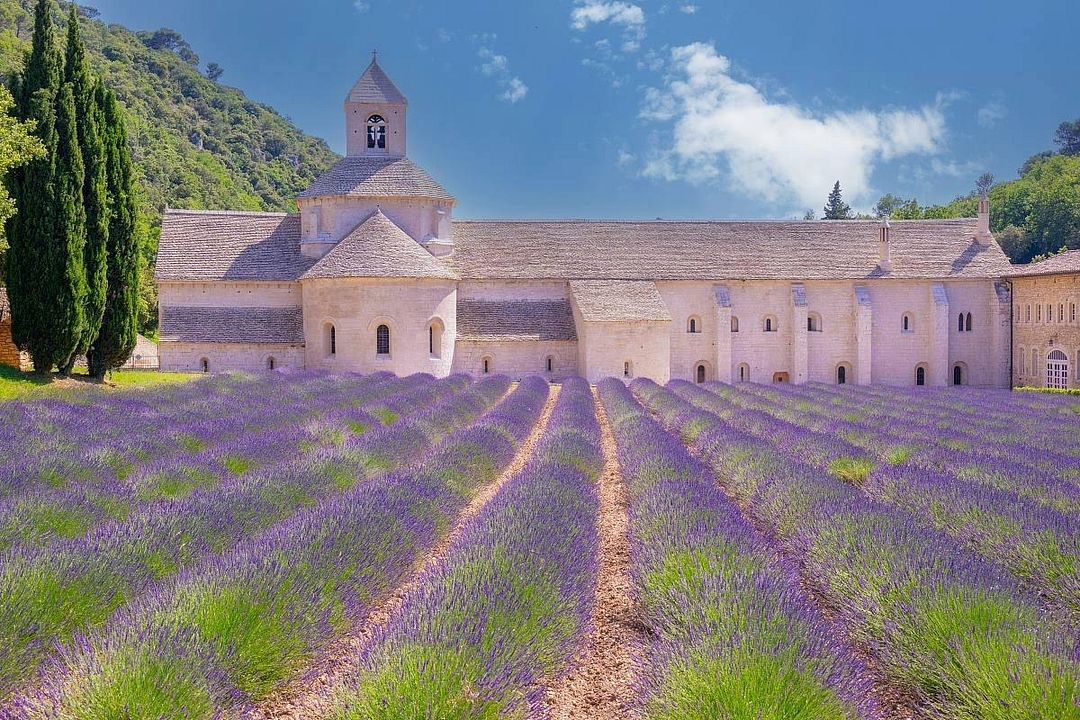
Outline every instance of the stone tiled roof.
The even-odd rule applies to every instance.
[[[6,288],[0,286],[0,322],[4,322],[10,319],[10,306],[7,294]]]
[[[422,247],[378,209],[332,249],[303,275],[301,279],[352,278],[429,278],[456,279],[452,270]]]
[[[1061,274],[1080,274],[1080,250],[1071,250],[1046,259],[1040,262],[1023,265],[1014,265],[1006,275],[1016,277]]]
[[[205,307],[171,306],[161,308],[161,340],[167,342],[210,343],[255,343],[304,344],[302,311],[300,307]]]
[[[542,278],[660,280],[787,279],[791,280],[899,278],[904,279],[990,277],[1009,275],[1010,264],[996,242],[985,248],[975,242],[976,220],[897,221],[891,222],[892,270],[886,274],[878,266],[878,221],[736,222],[476,221],[454,223],[455,247],[453,263],[464,279],[538,279]]]
[[[670,321],[671,317],[655,284],[645,281],[604,280],[579,280],[570,282],[571,292],[583,319],[588,322],[629,321]]]
[[[351,90],[346,99],[347,103],[398,104],[407,104],[407,100],[374,58],[371,63]]]
[[[570,303],[566,300],[491,301],[469,300],[459,300],[457,304],[457,319],[458,339],[468,341],[575,341],[577,337]]]
[[[331,196],[368,197],[378,198],[391,197],[419,197],[452,202],[454,198],[424,170],[406,158],[392,158],[356,156],[344,158],[328,171],[316,179],[309,188],[299,195],[300,200]]]
[[[245,281],[294,281],[314,262],[300,255],[300,216],[268,213],[167,210],[163,219],[156,268],[156,278],[160,281],[197,281],[220,280]]]

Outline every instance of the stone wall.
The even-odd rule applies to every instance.
[[[159,303],[160,307],[295,307],[301,305],[301,285],[295,282],[185,282],[163,281],[158,283]]]
[[[1047,365],[1051,351],[1059,350],[1067,356],[1068,387],[1080,389],[1080,379],[1077,371],[1080,366],[1080,274],[1017,278],[1013,279],[1013,383],[1018,386],[1046,387],[1047,383]]]
[[[273,369],[303,369],[305,365],[303,346],[270,344],[180,343],[176,342],[164,343],[159,345],[160,370],[170,372],[208,372],[213,373],[231,371],[262,372],[271,370],[271,359],[273,359]]]
[[[484,374],[484,359],[488,359],[488,373],[504,374],[516,379],[531,375],[539,375],[551,381],[559,381],[569,377],[579,375],[577,360],[577,343],[560,341],[459,341],[455,349],[453,367],[453,372],[465,372],[475,375]],[[551,372],[547,368],[547,358],[551,359]]]
[[[18,349],[12,341],[11,330],[11,323],[10,318],[5,318],[0,324],[0,365],[18,368],[20,367],[20,354]]]

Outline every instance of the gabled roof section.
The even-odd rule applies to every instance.
[[[302,311],[300,307],[214,307],[168,306],[161,309],[161,341],[168,342],[208,343],[266,343],[299,345],[304,343]]]
[[[1003,277],[1009,275],[1011,266],[996,241],[982,247],[974,238],[977,228],[975,219],[896,221],[891,222],[892,267],[890,272],[881,271],[877,243],[879,223],[875,221],[736,222],[494,221],[455,221],[453,264],[463,279],[547,279],[703,280],[756,279],[789,280],[931,279]]]
[[[371,63],[349,93],[346,99],[346,103],[365,103],[390,105],[395,104],[407,105],[407,100],[378,63],[377,59],[373,59]]]
[[[1033,276],[1063,274],[1080,274],[1080,250],[1071,250],[1051,257],[1036,263],[1012,266],[1007,275],[1013,277]]]
[[[569,282],[572,296],[585,322],[670,321],[671,317],[655,284],[645,281],[604,280],[580,280]]]
[[[396,158],[353,156],[344,158],[328,171],[316,179],[309,188],[299,195],[299,199],[310,199],[329,196],[382,198],[395,197],[420,197],[453,202],[453,196],[448,192],[425,171],[407,158]]]
[[[457,304],[457,336],[459,340],[484,342],[525,341],[573,341],[577,339],[574,321],[569,301],[564,299],[546,300],[459,300]]]
[[[168,210],[164,214],[156,266],[156,278],[160,281],[295,281],[313,262],[300,254],[300,216],[274,213]]]
[[[376,210],[304,274],[301,279],[356,278],[421,278],[456,279],[456,275],[445,265],[429,253],[380,211]]]

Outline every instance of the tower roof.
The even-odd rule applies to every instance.
[[[407,100],[379,64],[377,59],[373,58],[370,64],[358,81],[353,87],[346,99],[346,103],[365,103],[391,105],[397,104],[404,105],[408,104]]]

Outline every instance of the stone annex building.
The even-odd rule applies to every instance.
[[[1012,267],[989,230],[989,204],[984,198],[976,220],[763,222],[454,221],[455,197],[407,157],[407,100],[374,60],[346,98],[347,156],[298,197],[299,215],[171,210],[165,214],[158,258],[162,370],[317,368],[365,372],[542,374],[552,379],[578,374],[592,381],[609,376],[696,380],[1010,386],[1014,367],[1025,383],[1036,383],[1062,347],[1066,383],[1071,357],[1078,363],[1077,279],[1025,269],[1021,292],[1037,315],[1018,326],[1022,341],[1012,358]],[[1054,318],[1054,339],[1043,338],[1035,328],[1041,317]]]

